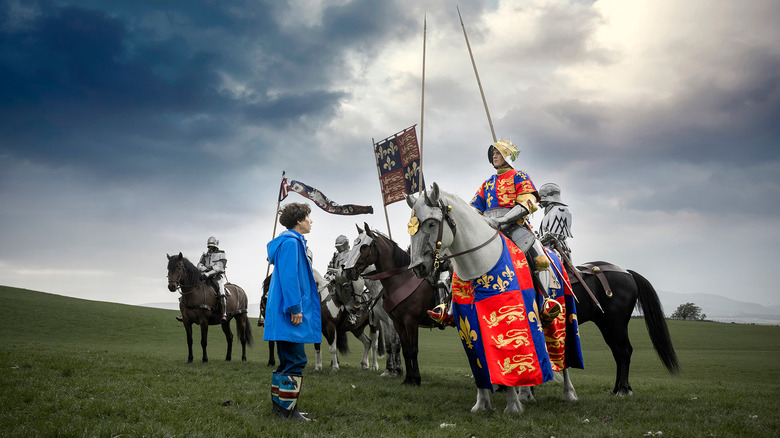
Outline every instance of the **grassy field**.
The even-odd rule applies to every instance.
[[[179,312],[74,299],[21,289],[0,287],[0,299],[5,303],[0,332],[0,436],[124,437],[225,436],[404,436],[483,437],[506,436],[541,437],[769,437],[780,436],[780,416],[776,406],[780,390],[780,327],[679,321],[667,322],[684,372],[676,377],[668,375],[653,351],[642,320],[632,320],[630,329],[634,352],[631,373],[634,396],[620,399],[609,394],[614,382],[614,362],[596,327],[590,323],[580,326],[586,369],[571,371],[580,401],[573,404],[563,402],[561,385],[551,382],[536,389],[536,402],[526,404],[522,416],[505,416],[503,394],[492,395],[495,412],[470,414],[477,393],[455,330],[422,330],[420,340],[421,387],[402,387],[400,378],[382,378],[377,371],[362,371],[359,364],[361,349],[357,340],[350,337],[352,353],[342,358],[340,372],[313,372],[314,350],[309,346],[300,407],[318,421],[306,425],[275,419],[270,411],[268,351],[260,330],[252,320],[256,342],[244,364],[240,360],[240,343],[232,362],[224,362],[225,340],[219,327],[212,326],[209,333],[209,363],[188,363],[184,329],[174,318]],[[196,333],[196,359],[201,357]]]

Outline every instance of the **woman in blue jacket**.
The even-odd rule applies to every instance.
[[[288,229],[267,244],[268,259],[274,266],[267,302],[264,341],[276,341],[280,364],[272,376],[271,391],[273,410],[279,417],[310,421],[299,412],[297,404],[302,382],[302,371],[307,362],[304,346],[308,343],[321,343],[321,319],[319,295],[313,275],[311,263],[307,256],[307,244],[303,235],[311,231],[312,221],[309,216],[311,209],[307,204],[292,203],[285,206],[280,213],[279,223]]]

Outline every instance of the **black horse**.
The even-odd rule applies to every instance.
[[[635,307],[642,311],[650,338],[655,350],[666,369],[673,374],[679,372],[680,368],[669,334],[660,300],[655,290],[649,281],[635,271],[622,269],[604,261],[590,262],[578,268],[584,280],[603,308],[602,312],[581,283],[577,281],[573,272],[568,273],[577,302],[577,315],[579,323],[591,321],[597,325],[605,341],[610,348],[616,364],[616,377],[613,394],[624,396],[633,394],[629,382],[629,368],[633,350],[628,335],[628,325]],[[608,284],[603,284],[594,272],[601,271]]]

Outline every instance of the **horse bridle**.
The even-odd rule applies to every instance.
[[[179,272],[180,274],[176,280],[171,280],[171,275],[170,273],[167,275],[168,283],[174,285],[181,295],[186,295],[195,291],[197,287],[204,283],[203,281],[193,285],[191,292],[184,292],[181,287],[181,280],[182,276],[186,274],[186,270],[184,266],[184,262],[180,260],[177,263],[175,272]]]
[[[439,228],[437,233],[436,246],[434,253],[434,270],[438,271],[440,263],[447,260],[476,251],[486,246],[494,240],[499,234],[499,229],[487,240],[478,246],[460,252],[448,255],[441,255],[444,224],[446,220],[452,232],[454,238],[457,230],[455,221],[450,212],[453,208],[449,205],[445,205],[443,201],[439,199],[438,206],[442,214],[442,219],[439,223]]]

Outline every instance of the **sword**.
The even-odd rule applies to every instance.
[[[599,309],[603,313],[605,313],[602,307],[599,302],[582,277],[579,271],[568,258],[558,242],[554,240],[554,246],[560,255],[564,262],[570,269],[573,273],[577,279],[583,286],[588,294]]]

